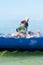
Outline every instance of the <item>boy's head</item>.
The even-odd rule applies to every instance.
[[[29,18],[27,16],[22,22],[21,20],[20,26],[28,26],[28,24]]]
[[[25,26],[24,22],[23,20],[20,24],[20,26]]]
[[[24,21],[21,21],[20,26],[26,26],[27,28],[28,24],[28,21],[27,23],[24,19]]]

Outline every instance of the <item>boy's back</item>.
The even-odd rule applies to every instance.
[[[21,26],[17,28],[16,31],[22,33],[26,33],[26,29],[25,26]]]

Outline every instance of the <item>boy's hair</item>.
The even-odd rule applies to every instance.
[[[28,24],[25,20],[20,22],[23,24],[25,24],[25,26],[28,26]]]

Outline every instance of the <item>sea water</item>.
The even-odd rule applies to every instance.
[[[17,27],[18,27],[18,23],[15,21],[11,21],[7,20],[9,21],[0,21],[0,33],[9,34],[10,33],[14,33]]]
[[[8,57],[5,56],[3,57],[4,56],[0,57],[0,65],[43,65],[43,56],[20,56],[14,57],[10,56],[12,57],[8,56]]]
[[[16,32],[16,28],[20,26],[20,24],[21,20],[6,20],[4,21],[0,21],[0,34],[11,34]],[[40,31],[43,36],[43,27],[42,29],[43,25],[43,21],[32,21],[34,20],[30,21],[29,22],[28,30],[29,30],[35,33],[39,31]]]

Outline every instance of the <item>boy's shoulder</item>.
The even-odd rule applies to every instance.
[[[17,30],[26,29],[25,26],[21,26],[16,29]]]
[[[25,26],[21,26],[18,28],[25,28]]]

